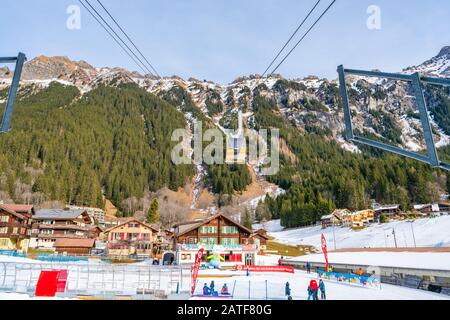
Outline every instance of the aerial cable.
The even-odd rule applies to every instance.
[[[283,59],[277,66],[270,74],[271,75],[273,75],[284,62],[290,55],[298,46],[310,32],[323,17],[329,10],[334,4],[337,0],[333,0],[333,1],[325,10],[314,23],[302,37],[296,44],[288,53]]]
[[[316,3],[294,32],[275,57],[270,64],[266,69],[263,74],[263,78],[269,70],[282,53],[284,50],[288,45],[304,24],[310,16],[314,11],[321,1],[322,0],[318,0]]]
[[[153,74],[146,66],[142,61],[135,53],[124,41],[111,26],[95,8],[90,4],[89,0],[84,0],[89,6],[103,22],[112,32],[115,36],[114,39],[117,41],[116,37],[128,50],[127,53],[131,53],[134,57],[133,59],[143,71],[145,76],[146,72],[147,73]],[[81,0],[78,1],[83,4],[83,5],[96,20],[100,23],[100,22],[90,9],[88,9]],[[102,27],[106,29],[106,27],[101,23]],[[138,64],[136,60],[140,62]],[[107,33],[111,34],[110,32]],[[122,44],[121,47],[123,48]]]
[[[96,0],[114,22],[118,28],[119,28],[129,41],[134,47],[138,52],[151,68],[156,75],[160,78],[162,78],[153,66],[135,44],[134,42],[124,30],[117,21],[108,10],[102,3],[100,0]]]

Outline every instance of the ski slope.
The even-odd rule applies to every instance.
[[[329,264],[349,264],[384,267],[415,268],[434,270],[445,270],[450,271],[450,252],[332,252],[328,254]],[[287,258],[287,260],[292,261],[308,262],[325,263],[324,254],[314,254],[292,258]]]
[[[239,275],[227,278],[219,275],[211,275],[209,278],[200,272],[203,277],[199,279],[195,293],[197,295],[201,294],[203,283],[209,285],[211,281],[215,281],[215,288],[220,291],[221,287],[226,283],[231,293],[234,288],[234,299],[239,300],[263,300],[267,297],[270,300],[288,300],[284,294],[285,284],[289,281],[293,300],[308,300],[307,287],[312,279],[318,280],[318,276],[314,273],[308,274],[302,271],[296,270],[295,274],[251,273],[248,277],[244,275]],[[344,283],[340,283],[324,280],[327,294],[327,300],[450,300],[449,296],[434,293],[421,290],[414,289],[384,284],[379,288],[371,288],[352,285]],[[193,297],[192,300],[211,300],[211,298],[199,297]],[[267,282],[267,292],[266,289],[266,280]]]
[[[396,239],[398,247],[414,247],[413,229],[417,247],[450,247],[450,216],[440,216],[442,217],[418,219],[412,223],[405,221],[396,221],[383,224],[373,224],[362,230],[353,230],[347,227],[335,227],[333,236],[333,228],[322,229],[321,226],[283,230],[279,220],[274,220],[267,223],[266,228],[271,236],[278,242],[291,245],[310,245],[319,249],[321,245],[320,241],[322,232],[325,236],[328,244],[329,250],[348,248],[391,248],[395,247],[395,243],[393,232],[395,230]],[[261,225],[254,225],[255,229],[261,227]],[[336,240],[336,246],[334,242],[334,237]]]

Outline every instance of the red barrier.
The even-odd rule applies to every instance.
[[[41,271],[36,288],[35,295],[38,297],[55,297],[57,292],[65,292],[68,275],[67,270],[58,270],[54,271]]]
[[[271,272],[290,273],[295,273],[295,268],[291,266],[249,266],[237,265],[236,267],[236,271],[245,271],[247,270],[251,272]]]

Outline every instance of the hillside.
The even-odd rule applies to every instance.
[[[343,123],[337,80],[318,79],[312,76],[304,79],[288,80],[278,76],[264,78],[253,76],[241,78],[228,85],[193,79],[186,80],[176,77],[155,79],[119,68],[96,68],[84,61],[73,61],[66,57],[47,57],[41,56],[26,62],[11,132],[0,137],[0,200],[37,203],[52,200],[85,205],[102,206],[103,195],[125,213],[143,209],[145,199],[166,188],[178,193],[181,187],[192,199],[190,209],[228,207],[230,213],[242,213],[246,203],[254,209],[256,204],[245,195],[246,190],[259,200],[273,183],[286,191],[276,198],[267,197],[259,206],[262,211],[269,210],[271,217],[281,218],[283,225],[290,227],[308,224],[336,207],[363,208],[373,199],[381,203],[400,202],[405,209],[418,202],[429,202],[450,190],[450,174],[410,160],[349,144],[342,139]],[[171,133],[178,128],[193,128],[193,120],[201,120],[205,127],[237,128],[237,111],[245,112],[245,127],[251,130],[266,128],[280,128],[282,150],[280,171],[276,176],[264,177],[259,175],[259,168],[235,165],[173,165],[170,156],[174,142],[170,141]],[[348,83],[355,120],[355,128],[367,134],[413,150],[421,150],[424,146],[418,125],[417,110],[408,93],[410,89],[404,84],[353,77]],[[449,94],[441,89],[428,88],[426,93],[436,140],[443,157],[450,157]],[[403,72],[422,71],[438,76],[447,76],[450,51],[445,47],[437,56],[419,66],[408,68]],[[5,67],[0,72],[0,112],[3,106],[11,74]]]
[[[335,227],[334,233],[336,240],[336,249],[363,248],[396,248],[392,231],[395,230],[398,247],[407,248],[414,248],[414,240],[412,234],[411,223],[406,221],[396,221],[384,224],[374,224],[362,230],[353,230],[347,227]],[[328,243],[329,250],[334,250],[334,239],[332,227],[324,230],[320,226],[283,230],[279,220],[273,220],[266,226],[270,236],[274,237],[277,242],[293,245],[311,245],[319,249],[321,245],[321,234],[324,234]],[[448,231],[450,227],[450,216],[443,216],[441,217],[428,219],[418,219],[413,224],[413,228],[417,246],[420,247],[446,247],[450,246],[450,235]],[[257,225],[254,227],[261,227]]]

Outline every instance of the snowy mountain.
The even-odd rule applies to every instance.
[[[39,56],[26,63],[23,72],[23,84],[32,83],[46,87],[52,80],[77,86],[84,93],[101,84],[114,85],[122,83],[136,83],[150,92],[161,95],[177,88],[187,93],[204,114],[208,118],[224,127],[234,128],[239,110],[246,114],[247,125],[251,126],[253,109],[252,102],[256,94],[269,99],[275,103],[281,115],[301,131],[309,133],[317,133],[336,140],[345,148],[358,153],[358,148],[344,141],[341,134],[344,130],[343,114],[340,100],[337,80],[320,79],[311,75],[303,79],[288,80],[276,75],[268,78],[257,76],[242,77],[227,85],[193,79],[184,80],[178,77],[170,77],[158,79],[120,68],[96,68],[84,61],[73,61],[66,57],[51,57]],[[354,118],[354,129],[379,139],[415,151],[423,149],[425,145],[417,108],[410,88],[404,83],[393,81],[355,77],[349,77],[349,96]],[[439,110],[446,107],[441,105],[450,99],[447,94],[427,94],[436,142],[438,147],[450,145],[450,129],[448,122]],[[419,65],[403,69],[407,73],[418,72],[439,77],[450,77],[450,46],[442,48],[438,55]],[[0,69],[0,88],[4,84],[8,84],[12,75],[6,67]]]

